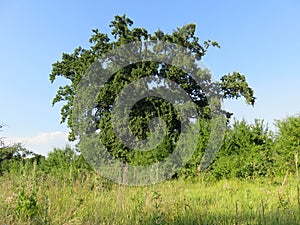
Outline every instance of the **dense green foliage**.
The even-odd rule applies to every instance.
[[[26,161],[24,160],[28,157],[34,157],[31,159],[26,159],[29,160],[35,161],[34,160],[39,158],[40,156],[30,151],[25,148],[20,144],[15,144],[11,146],[7,146],[3,145],[0,149],[0,175],[5,171],[9,171],[13,169],[18,166],[19,162]]]
[[[274,160],[274,154],[272,134],[264,124],[263,121],[256,120],[254,124],[249,125],[244,121],[235,121],[233,125],[227,130],[223,144],[223,145],[212,168],[215,177],[239,177],[243,178],[259,176],[272,176],[275,172],[273,168]]]
[[[298,161],[298,155],[300,148],[300,115],[294,116],[281,120],[276,121],[276,126],[278,129],[276,136],[276,147],[275,145],[276,152],[277,166],[279,170],[283,173],[287,170],[295,172],[295,161]]]
[[[280,121],[276,121],[276,125],[278,130],[276,133],[269,131],[268,127],[263,121],[257,120],[252,124],[247,124],[244,120],[240,121],[234,121],[226,130],[223,144],[212,165],[204,173],[212,179],[247,178],[284,176],[287,172],[296,173],[298,169],[298,153],[300,145],[298,136],[300,131],[300,116],[293,116]],[[62,149],[54,149],[46,158],[40,155],[35,154],[22,147],[22,145],[18,144],[0,148],[0,168],[1,174],[5,172],[16,172],[20,166],[26,163],[34,165],[43,173],[59,176],[66,171],[78,171],[74,174],[74,179],[82,172],[93,172],[93,169],[87,163],[82,155],[69,147]],[[196,162],[200,160],[202,156],[200,150],[195,152],[189,163],[185,167],[180,170],[178,174],[187,177],[195,177],[202,173],[197,166]],[[202,130],[203,143],[208,135],[203,128]]]
[[[89,113],[93,112],[93,128],[89,127],[88,133],[101,130],[99,137],[106,148],[113,156],[132,165],[143,165],[161,161],[174,151],[175,144],[182,129],[179,116],[175,111],[171,103],[161,98],[150,96],[138,101],[130,111],[129,122],[131,131],[138,140],[145,140],[150,134],[149,124],[151,119],[158,117],[164,121],[167,127],[166,137],[153,151],[134,151],[119,141],[114,132],[111,117],[112,106],[120,91],[132,82],[145,77],[155,78],[157,85],[164,79],[170,80],[181,86],[196,106],[198,114],[204,119],[210,120],[210,106],[205,92],[189,73],[164,62],[155,62],[144,61],[133,63],[117,71],[105,84],[98,96],[93,109],[88,109]],[[171,35],[159,30],[151,34],[145,28],[132,28],[134,22],[125,16],[115,16],[109,27],[113,28],[110,35],[101,32],[94,28],[90,41],[91,45],[88,50],[78,46],[72,54],[63,53],[62,60],[53,64],[50,80],[54,82],[57,77],[63,77],[72,83],[58,89],[56,96],[53,100],[53,104],[63,101],[65,104],[61,110],[62,122],[66,122],[70,130],[69,139],[82,141],[81,134],[76,131],[73,119],[74,99],[78,91],[78,86],[90,65],[104,54],[121,46],[136,41],[162,41],[179,45],[194,56],[193,61],[189,62],[191,68],[205,56],[210,46],[220,47],[217,42],[209,40],[201,44],[199,38],[195,36],[196,24],[190,24],[176,29]],[[237,98],[244,97],[247,104],[254,104],[255,100],[254,93],[247,83],[245,76],[237,72],[223,76],[220,81],[210,87],[222,98]],[[199,141],[196,155],[188,167],[195,167],[199,165],[201,156],[204,150],[205,142]],[[206,72],[198,75],[203,79],[203,84],[212,84],[211,74]],[[134,55],[142,51],[148,51],[141,48],[133,49],[130,55]],[[159,43],[152,49],[158,49],[156,54],[164,54],[165,50],[159,50]],[[227,112],[223,113],[229,118],[231,114]],[[91,157],[97,153],[88,152]],[[90,148],[86,147],[90,151],[95,151]]]

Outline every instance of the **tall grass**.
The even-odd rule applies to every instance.
[[[36,169],[34,165],[30,166],[23,165],[18,171],[7,173],[0,177],[0,224],[300,224],[300,205],[298,180],[295,175],[287,174],[285,185],[281,185],[284,178],[279,177],[271,179],[239,180],[223,180],[216,182],[207,180],[203,175],[193,180],[170,180],[159,184],[142,187],[131,187],[114,184],[91,172],[83,172],[74,177],[77,171],[68,171],[60,176],[45,173]]]

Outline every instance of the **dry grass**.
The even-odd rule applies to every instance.
[[[297,178],[291,174],[287,176],[285,183],[282,187],[283,178],[248,180],[224,180],[217,182],[208,182],[201,178],[192,181],[180,180],[167,181],[160,184],[143,187],[129,187],[116,185],[102,179],[94,174],[81,174],[76,180],[67,174],[61,178],[53,175],[37,174],[33,172],[23,172],[22,175],[16,174],[6,174],[0,177],[0,224],[300,224],[300,211],[299,188]],[[30,204],[35,202],[29,199],[36,194],[36,205]],[[30,212],[37,209],[37,213],[30,217]],[[21,198],[20,194],[22,190],[27,194]]]

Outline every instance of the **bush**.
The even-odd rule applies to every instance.
[[[70,179],[75,179],[81,174],[79,173],[88,172],[92,171],[90,166],[85,160],[82,155],[78,154],[75,150],[68,146],[66,148],[62,149],[55,148],[53,151],[48,153],[48,155],[45,160],[39,167],[41,169],[47,173],[49,173],[53,174],[62,178],[66,176]]]
[[[278,172],[281,174],[285,174],[287,170],[295,173],[296,168],[295,163],[295,157],[297,157],[300,148],[300,115],[296,116],[289,117],[283,120],[278,120],[274,123],[278,129],[276,136],[276,143],[275,147],[276,153],[276,164],[278,168]]]
[[[273,164],[274,160],[273,153],[273,147],[274,143],[273,139],[273,135],[263,121],[255,120],[255,124],[247,124],[245,120],[239,121],[235,121],[232,126],[227,129],[222,146],[213,165],[211,166],[210,170],[215,178],[219,179],[223,177],[228,178],[236,177],[239,178],[246,178],[258,176],[270,176],[274,175],[274,171]]]

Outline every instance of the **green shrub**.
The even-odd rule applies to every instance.
[[[235,121],[232,126],[227,129],[222,146],[213,165],[210,167],[211,172],[216,179],[237,177],[238,178],[246,178],[258,176],[273,176],[274,172],[273,163],[274,163],[273,148],[274,143],[273,139],[273,135],[263,121],[255,120],[255,124],[247,124],[245,120],[240,121]]]
[[[295,163],[295,159],[297,159],[297,156],[300,149],[300,115],[296,116],[292,116],[287,118],[283,120],[277,120],[275,124],[279,131],[276,134],[276,143],[275,147],[276,153],[276,165],[280,174],[285,174],[287,170],[295,173],[296,168]]]

